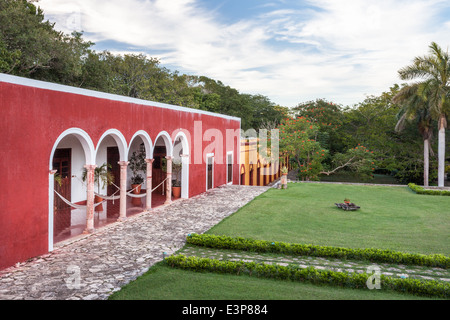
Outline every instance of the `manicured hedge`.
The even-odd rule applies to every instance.
[[[413,183],[409,183],[408,186],[409,188],[418,194],[434,195],[449,196],[450,196],[450,191],[442,190],[436,190],[424,189],[424,188]]]
[[[365,273],[349,273],[326,270],[318,270],[313,267],[303,268],[292,266],[284,266],[261,263],[237,261],[222,261],[214,259],[194,257],[187,257],[183,255],[170,256],[165,259],[168,266],[200,272],[209,272],[238,275],[243,274],[265,278],[270,278],[283,280],[302,281],[311,283],[337,286],[351,288],[367,288],[367,279],[372,275]],[[380,275],[380,289],[389,289],[405,293],[426,296],[445,298],[450,298],[450,284],[433,281],[422,281],[415,279],[399,279]]]
[[[446,268],[450,268],[450,258],[439,254],[429,255],[406,253],[389,250],[384,250],[371,248],[365,249],[356,249],[336,247],[311,245],[307,244],[298,244],[279,242],[275,242],[237,237],[220,236],[207,234],[189,234],[187,237],[187,243],[194,245],[222,249],[227,249],[260,252],[262,253],[267,252],[306,256],[325,257],[344,259],[363,260],[381,263],[389,263],[435,267]]]

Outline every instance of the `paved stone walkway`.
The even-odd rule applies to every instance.
[[[302,268],[313,267],[319,270],[330,270],[339,272],[358,273],[368,273],[368,266],[377,266],[382,274],[392,277],[403,278],[410,278],[422,280],[433,280],[445,282],[450,282],[450,270],[446,269],[438,268],[415,266],[395,265],[382,263],[376,264],[372,264],[368,262],[342,260],[329,258],[299,256],[268,254],[261,254],[252,252],[229,250],[221,250],[209,248],[192,246],[192,245],[182,249],[177,253],[189,256],[194,256],[222,260],[252,262],[271,264],[275,264],[283,266],[294,265]]]
[[[45,300],[63,300],[70,299],[103,300],[126,284],[144,273],[153,265],[163,259],[163,252],[170,255],[184,246],[187,233],[203,233],[250,201],[255,197],[269,189],[269,187],[223,186],[189,199],[176,201],[170,205],[156,208],[152,212],[133,216],[124,222],[116,223],[98,230],[94,233],[58,247],[52,252],[4,270],[0,271],[0,300]]]

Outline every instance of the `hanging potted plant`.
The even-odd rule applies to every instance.
[[[114,176],[109,169],[113,168],[110,164],[104,163],[104,164],[94,169],[94,183],[96,184],[97,188],[97,194],[100,194],[100,189],[110,185],[112,184],[114,180]],[[87,170],[84,168],[82,176],[82,180],[86,182],[87,176]],[[95,195],[95,199],[94,202],[97,203],[104,201],[102,200],[104,199],[97,195]],[[103,208],[101,204],[95,207],[95,211],[103,211]]]
[[[132,173],[131,182],[131,186],[134,194],[140,194],[141,190],[141,186],[144,181],[144,179],[140,172],[146,172],[145,152],[142,150],[138,151],[134,151],[132,155],[129,160],[129,167]]]
[[[174,160],[172,164],[172,169],[173,177],[175,178],[172,183],[172,193],[175,199],[176,198],[180,198],[181,194],[181,177],[182,165],[181,161],[177,160]]]

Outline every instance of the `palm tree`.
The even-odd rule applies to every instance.
[[[428,104],[429,112],[433,119],[438,121],[439,138],[438,157],[438,186],[444,186],[445,163],[445,131],[447,127],[447,116],[450,112],[450,58],[448,50],[445,52],[433,41],[429,47],[430,51],[429,55],[421,57],[417,57],[413,60],[413,64],[405,67],[399,70],[400,78],[404,80],[412,80],[420,77],[422,81],[416,83],[417,87],[417,95],[421,97]]]
[[[419,132],[422,136],[424,144],[424,186],[429,186],[429,156],[431,152],[432,157],[434,154],[431,148],[431,139],[433,134],[432,125],[432,118],[430,114],[430,110],[426,101],[419,96],[417,92],[419,85],[415,84],[414,85],[406,86],[393,97],[393,102],[402,104],[402,108],[399,114],[399,119],[396,125],[395,130],[399,132],[403,131],[407,123],[416,120],[417,127]]]

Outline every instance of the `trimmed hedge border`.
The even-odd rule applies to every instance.
[[[249,251],[264,253],[278,253],[305,256],[324,257],[343,259],[365,260],[371,262],[388,263],[410,265],[445,268],[446,269],[450,267],[450,257],[439,254],[428,255],[407,253],[399,252],[391,250],[386,250],[370,248],[366,249],[355,249],[336,247],[301,244],[297,244],[281,242],[275,242],[237,237],[221,236],[206,234],[194,234],[187,235],[187,243],[193,245],[213,248]]]
[[[222,261],[214,259],[194,257],[195,256],[187,257],[183,255],[165,257],[165,262],[172,267],[199,272],[211,272],[223,274],[234,274],[236,275],[245,274],[256,277],[307,282],[318,284],[338,286],[346,288],[356,288],[360,289],[367,288],[367,281],[371,275],[366,273],[348,273],[325,270],[318,270],[313,267],[303,268],[291,266],[269,265],[271,264],[237,261]],[[415,279],[397,279],[382,275],[380,277],[380,289],[390,289],[399,292],[423,296],[446,298],[450,298],[450,284],[438,282],[434,280],[430,280],[423,281]]]
[[[418,194],[435,195],[446,196],[450,196],[450,191],[442,190],[435,190],[425,189],[421,186],[419,186],[413,183],[409,183],[408,186],[411,190]]]

